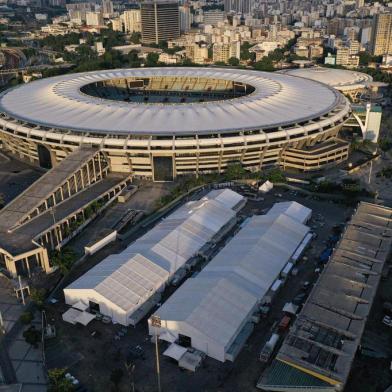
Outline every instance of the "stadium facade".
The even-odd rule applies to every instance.
[[[0,98],[0,139],[5,150],[47,168],[54,167],[74,150],[88,146],[99,149],[109,162],[111,171],[125,173],[158,181],[166,181],[185,174],[199,174],[224,170],[230,163],[239,162],[251,171],[270,165],[281,165],[302,170],[315,170],[348,159],[348,144],[339,139],[339,131],[351,114],[350,102],[339,91],[315,81],[281,74],[232,69],[179,67],[175,68],[158,68],[106,70],[67,75],[39,80],[4,92]]]

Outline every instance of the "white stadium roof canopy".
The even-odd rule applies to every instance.
[[[16,119],[32,124],[66,130],[107,134],[143,134],[152,135],[199,134],[215,132],[230,132],[251,129],[264,129],[293,125],[314,119],[328,113],[344,102],[338,92],[322,84],[310,80],[294,78],[283,74],[234,69],[178,67],[174,68],[158,68],[104,70],[46,78],[7,91],[0,97],[0,111]],[[252,93],[233,99],[205,102],[167,104],[163,103],[150,104],[110,100],[91,96],[81,92],[81,88],[88,84],[113,79],[132,77],[148,78],[155,76],[205,78],[227,80],[252,85],[255,89]]]
[[[278,72],[287,75],[299,77],[323,83],[338,90],[343,92],[352,90],[365,88],[367,84],[372,82],[373,78],[369,75],[357,71],[341,69],[336,69],[324,67],[312,67],[308,68],[303,68],[289,69]]]

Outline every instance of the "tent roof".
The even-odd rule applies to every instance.
[[[275,203],[271,209],[268,214],[271,215],[285,214],[301,223],[305,223],[309,218],[311,216],[312,210],[306,207],[301,204],[294,201],[289,201],[285,202]]]
[[[180,360],[183,355],[187,352],[187,349],[181,346],[174,343],[172,343],[163,353],[163,355],[170,357],[178,361]]]
[[[189,202],[179,208],[148,232],[119,254],[111,255],[98,264],[81,277],[68,286],[65,290],[79,290],[80,298],[84,298],[80,290],[93,290],[124,311],[128,312],[136,310],[161,287],[165,284],[170,277],[190,259],[198,253],[237,213],[230,207],[245,199],[240,195],[228,189],[224,189],[219,192],[212,191],[200,200]]]
[[[268,213],[268,215],[252,216],[237,234],[195,278],[190,278],[155,312],[161,319],[186,323],[192,329],[226,347],[233,341],[257,302],[265,295],[276,279],[309,230],[307,226],[284,214],[277,215]]]
[[[86,326],[93,320],[95,319],[95,315],[91,314],[92,313],[84,312],[85,311],[81,312],[80,313],[75,319],[75,321]]]
[[[229,344],[232,338],[241,326],[243,321],[252,310],[257,302],[258,298],[247,291],[224,278],[191,278],[186,281],[166,302],[163,306],[158,309],[156,313],[162,320],[173,320],[185,322],[192,328],[214,340],[219,342],[225,346]]]
[[[73,308],[83,311],[87,309],[88,309],[89,305],[82,302],[83,301],[79,301],[73,305],[72,306]]]

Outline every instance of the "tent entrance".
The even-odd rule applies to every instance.
[[[183,347],[191,347],[192,343],[191,341],[191,337],[189,337],[185,335],[179,334],[178,337],[178,343]]]
[[[91,312],[96,313],[100,313],[100,305],[92,301],[89,301],[89,307]]]

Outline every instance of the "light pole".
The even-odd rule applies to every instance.
[[[155,315],[151,316],[151,323],[154,328],[155,326],[155,336],[156,356],[156,368],[157,374],[158,388],[158,392],[161,392],[161,385],[160,372],[159,353],[158,340],[159,332],[158,334],[159,329],[161,326],[161,320],[159,316]]]

